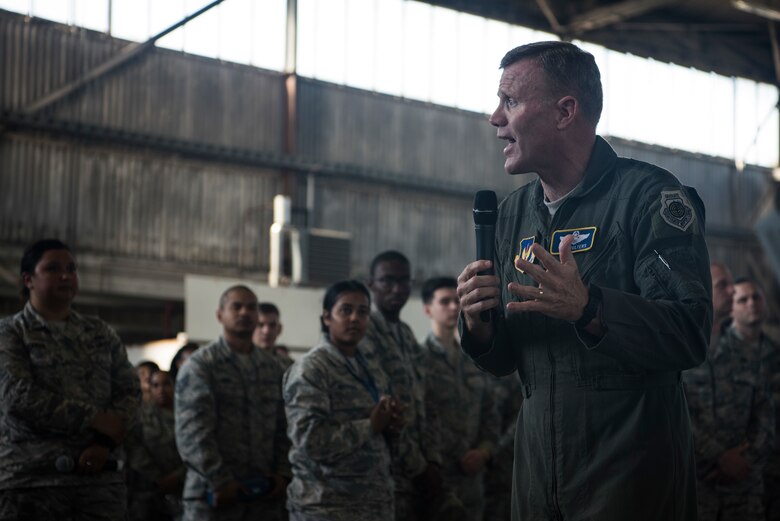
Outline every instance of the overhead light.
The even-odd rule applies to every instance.
[[[780,21],[780,6],[772,6],[764,4],[758,4],[744,0],[732,0],[732,6],[736,9],[765,18],[776,21]]]

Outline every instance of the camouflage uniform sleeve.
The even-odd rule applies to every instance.
[[[277,409],[276,426],[274,433],[274,469],[276,473],[289,479],[292,475],[289,459],[289,454],[291,443],[287,435],[287,421],[283,400]],[[279,370],[279,386],[283,386],[283,381],[284,371]]]
[[[691,422],[691,430],[693,437],[697,462],[705,466],[716,465],[719,457],[727,448],[717,439],[717,432],[711,406],[707,397],[707,386],[711,385],[709,377],[708,362],[704,366],[683,372],[683,378],[686,397],[688,403]]]
[[[143,422],[139,417],[130,431],[124,443],[128,461],[129,481],[137,479],[141,477],[144,482],[153,482],[160,477],[160,473],[151,454],[148,450],[144,441],[144,427]]]
[[[478,448],[485,450],[491,457],[495,452],[498,444],[500,433],[500,425],[501,421],[492,389],[491,383],[484,377],[485,383],[484,391],[482,394],[481,401],[480,428],[478,438]]]
[[[747,439],[749,446],[746,452],[746,460],[763,471],[774,447],[775,437],[775,415],[773,401],[771,393],[770,357],[764,357],[761,361],[760,380],[759,385],[754,388],[753,395],[753,405],[751,413],[751,419],[747,433]]]
[[[422,353],[419,359],[420,368],[422,377],[425,383],[424,387],[425,391],[424,406],[425,416],[423,426],[422,441],[426,462],[442,466],[442,456],[441,452],[442,440],[440,412],[438,406],[437,401],[431,398],[435,392],[431,385],[431,379],[428,374],[428,369],[430,366],[426,349],[422,349]]]
[[[112,359],[111,409],[125,418],[129,429],[137,421],[141,402],[141,395],[139,382],[134,370],[127,357],[126,349],[114,330],[106,325],[111,351]]]
[[[186,466],[202,476],[209,482],[209,489],[216,490],[234,479],[233,475],[225,469],[219,448],[216,433],[217,418],[215,401],[211,390],[208,370],[201,361],[190,359],[181,369],[177,376],[175,398],[175,424],[176,444],[182,460]]]
[[[329,378],[325,372],[307,360],[301,360],[290,369],[285,376],[284,385],[284,398],[288,424],[288,434],[293,444],[314,461],[325,464],[332,464],[352,453],[357,448],[368,442],[375,434],[372,429],[368,418],[339,423],[332,419],[328,385]]]
[[[21,334],[10,321],[0,325],[0,402],[6,413],[22,420],[38,432],[53,433],[75,434],[85,429],[98,411],[97,407],[85,402],[66,398],[60,394],[51,392],[36,384],[32,374],[28,352],[23,343]]]

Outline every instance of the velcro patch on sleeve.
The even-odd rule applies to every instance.
[[[696,213],[685,192],[682,188],[677,188],[660,191],[660,198],[659,213],[661,222],[682,232],[686,232],[696,220]],[[659,234],[660,229],[656,229],[656,234]]]

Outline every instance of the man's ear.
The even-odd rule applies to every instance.
[[[429,318],[433,318],[431,314],[430,305],[428,304],[423,304],[423,308],[424,312]]]
[[[579,111],[579,104],[576,98],[572,96],[566,96],[557,101],[556,105],[558,110],[557,119],[557,127],[562,130],[572,125]]]
[[[221,307],[217,309],[215,315],[219,323],[222,324],[222,319],[221,317],[222,313],[222,309]]]
[[[280,336],[283,330],[283,326],[280,322],[278,325],[278,328],[277,337]]]
[[[29,290],[33,288],[33,286],[32,275],[26,272],[22,274],[22,280],[25,287]]]

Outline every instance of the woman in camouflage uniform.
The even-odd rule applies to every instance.
[[[288,434],[292,442],[290,457],[294,477],[288,488],[288,508],[292,521],[359,521],[367,519],[390,521],[394,520],[393,483],[390,468],[390,455],[385,436],[388,430],[400,427],[401,414],[396,400],[387,395],[387,379],[380,369],[369,364],[358,346],[366,331],[370,312],[370,297],[366,288],[358,281],[343,281],[333,285],[326,292],[321,320],[325,339],[291,367],[284,378],[284,396],[288,425]]]
[[[27,301],[23,311],[0,321],[0,519],[115,520],[126,516],[125,484],[121,470],[122,452],[118,447],[136,415],[140,401],[138,380],[116,333],[99,318],[80,315],[70,307],[78,289],[78,276],[73,255],[65,244],[55,239],[46,239],[35,243],[26,249],[21,262],[22,294]]]

